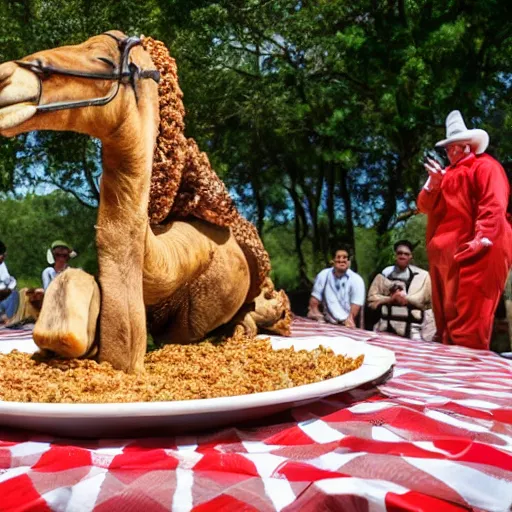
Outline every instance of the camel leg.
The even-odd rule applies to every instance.
[[[233,238],[229,238],[225,244],[217,246],[210,254],[210,261],[201,274],[197,276],[173,297],[173,303],[179,305],[167,322],[167,327],[159,334],[155,335],[155,339],[161,343],[188,343],[201,340],[210,332],[223,325],[228,324],[242,306],[247,295],[250,282],[249,270],[245,257],[237,243]]]
[[[192,283],[190,288],[191,300],[189,315],[189,323],[194,341],[201,339],[210,331],[229,322],[242,306],[247,295],[250,282],[249,270],[245,257],[238,246],[234,245],[218,252],[205,273]],[[232,279],[234,265],[240,269],[235,273],[236,279]],[[212,295],[212,288],[217,290],[216,297]],[[239,279],[243,271],[246,279]]]
[[[266,278],[262,286],[261,292],[256,298],[253,305],[250,309],[238,323],[235,328],[235,333],[240,333],[242,328],[247,336],[254,336],[258,332],[264,331],[286,336],[291,335],[291,313],[289,299],[283,290],[276,291],[273,283],[270,278]]]
[[[36,323],[33,334],[34,341],[40,349],[50,351],[64,357],[71,358],[87,356],[92,357],[97,350],[94,344],[97,323],[100,307],[100,291],[94,277],[78,269],[68,269],[57,276],[46,290],[40,315]]]
[[[255,317],[254,304],[253,302],[251,305],[247,305],[242,308],[233,319],[230,325],[234,325],[233,334],[234,337],[244,336],[253,337],[258,334],[258,327],[254,318]]]
[[[244,336],[253,337],[262,332],[266,332],[286,336],[291,335],[291,313],[289,299],[283,290],[276,291],[270,277],[265,280],[260,294],[253,302],[242,305],[233,317],[232,312],[235,306],[221,310],[230,312],[224,321],[218,320],[214,323],[211,322],[220,306],[227,297],[231,300],[238,294],[238,304],[243,297],[236,283],[230,283],[226,276],[229,276],[229,269],[223,269],[220,273],[218,267],[214,266],[194,283],[189,291],[191,300],[185,303],[171,323],[170,330],[166,331],[165,335],[155,338],[162,342],[188,343],[202,339],[211,331],[217,327],[226,323],[232,331],[234,336]],[[219,278],[227,295],[213,296],[208,293],[211,285],[215,285],[215,279]]]

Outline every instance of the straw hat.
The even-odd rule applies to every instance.
[[[436,147],[439,146],[443,147],[458,142],[464,142],[468,143],[476,154],[480,154],[484,152],[488,146],[489,142],[489,135],[485,130],[477,129],[467,129],[461,114],[459,110],[454,110],[446,117],[446,139],[440,141],[436,143]]]
[[[55,261],[53,254],[53,250],[58,247],[62,247],[67,248],[70,252],[69,257],[73,258],[77,256],[77,254],[69,244],[62,240],[57,240],[51,243],[51,245],[47,252],[47,260],[48,264],[52,265],[56,262]]]

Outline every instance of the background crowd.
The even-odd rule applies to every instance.
[[[68,268],[69,259],[76,257],[76,253],[70,245],[62,240],[53,241],[45,254],[48,265],[42,272],[40,284],[35,287],[25,287],[18,289],[16,280],[9,272],[6,262],[7,246],[0,240],[0,325],[15,325],[21,322],[33,321],[37,320],[42,304],[45,292],[55,277]]]
[[[426,216],[417,214],[415,198],[426,177],[421,163],[424,149],[433,147],[444,124],[446,114],[456,105],[463,110],[468,125],[485,129],[492,138],[487,152],[497,158],[510,176],[512,168],[511,29],[503,20],[510,19],[512,5],[506,0],[457,2],[449,1],[384,2],[335,0],[312,2],[251,0],[229,1],[150,0],[106,2],[98,0],[27,0],[0,3],[0,61],[12,60],[44,48],[81,42],[94,34],[117,27],[129,34],[145,34],[163,40],[176,60],[187,113],[187,131],[209,155],[216,171],[227,183],[239,207],[257,226],[272,259],[276,286],[287,290],[296,309],[305,315],[314,276],[325,267],[340,244],[352,247],[352,267],[370,287],[375,269],[383,269],[392,261],[394,240],[412,240],[416,266],[429,270],[426,246]],[[101,170],[99,141],[75,134],[42,132],[0,141],[0,236],[10,249],[9,270],[18,280],[18,288],[39,286],[50,231],[81,248],[76,264],[92,274],[96,272],[94,228]]]
[[[129,34],[148,34],[163,41],[175,57],[185,102],[187,131],[209,155],[215,169],[233,191],[238,206],[255,222],[271,255],[276,286],[294,294],[311,289],[313,276],[328,263],[340,243],[353,249],[352,267],[364,278],[368,287],[373,271],[391,262],[393,241],[405,238],[415,243],[415,264],[428,269],[425,242],[425,217],[416,215],[415,198],[424,181],[423,152],[437,141],[447,113],[456,106],[463,111],[469,126],[477,125],[490,133],[492,144],[488,150],[509,172],[512,168],[512,113],[510,69],[512,50],[508,25],[512,5],[506,0],[459,2],[452,1],[382,2],[336,0],[315,2],[257,1],[120,0],[116,2],[76,0],[1,2],[0,7],[0,61],[12,60],[45,48],[78,43],[97,33],[117,27]],[[9,268],[21,284],[35,286],[40,278],[41,255],[46,251],[50,231],[80,247],[79,266],[94,274],[94,225],[101,169],[100,146],[97,140],[74,134],[43,132],[0,141],[0,186],[6,200],[0,203],[1,237],[16,255]]]
[[[397,241],[394,246],[396,257],[395,264],[384,269],[372,282],[367,300],[371,308],[379,311],[375,330],[401,335],[414,340],[435,341],[489,350],[496,309],[505,289],[508,274],[512,266],[512,216],[507,211],[510,195],[510,187],[502,165],[485,153],[489,142],[489,135],[482,129],[467,129],[460,111],[451,111],[446,120],[446,138],[437,143],[436,147],[444,148],[448,161],[446,168],[441,157],[431,152],[426,155],[424,165],[429,175],[418,197],[418,208],[428,215],[427,246],[430,264],[430,274],[422,269],[411,265],[413,245],[407,240]],[[323,270],[316,278],[310,301],[308,317],[354,327],[354,319],[364,304],[364,284],[362,278],[349,269],[349,253],[345,250],[338,250],[333,261],[333,268]],[[321,303],[323,315],[318,310]],[[434,319],[430,314],[433,307]]]

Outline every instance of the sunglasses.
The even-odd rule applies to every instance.
[[[400,251],[397,251],[396,254],[400,256],[401,255],[407,256],[411,256],[412,254],[412,253]]]
[[[58,253],[54,253],[54,257],[57,258],[64,257],[68,257],[69,255],[69,253],[65,252],[67,253],[62,253],[56,252]]]

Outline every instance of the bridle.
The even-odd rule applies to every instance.
[[[133,36],[121,39],[107,32],[102,35],[108,36],[116,40],[120,53],[119,67],[113,73],[91,73],[74,70],[63,69],[43,64],[42,60],[29,61],[15,61],[17,65],[33,72],[38,76],[40,83],[37,112],[49,112],[61,110],[93,106],[104,106],[114,99],[119,91],[121,84],[130,84],[135,92],[136,99],[138,101],[136,84],[139,79],[153,79],[157,84],[161,78],[158,70],[142,70],[135,64],[129,61],[129,54],[132,48],[142,43],[141,38]],[[107,95],[102,97],[84,100],[55,102],[41,105],[39,104],[43,87],[42,81],[55,74],[97,80],[104,80],[115,81]]]

